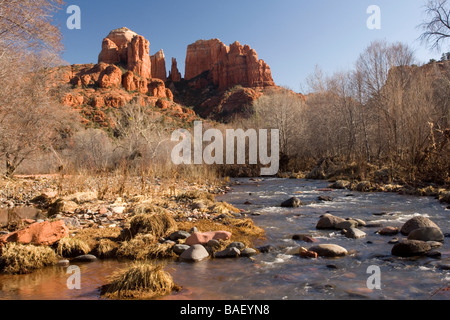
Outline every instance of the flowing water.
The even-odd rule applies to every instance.
[[[380,228],[361,228],[368,235],[362,239],[348,239],[336,231],[319,231],[314,228],[321,215],[328,213],[345,218],[349,217],[362,219],[368,223],[380,223],[384,226],[399,227],[410,218],[419,215],[428,217],[441,227],[444,233],[450,232],[449,210],[432,197],[407,196],[387,193],[362,193],[345,190],[326,190],[327,183],[322,181],[267,179],[256,181],[248,179],[238,179],[239,184],[232,187],[232,191],[217,199],[229,202],[240,208],[261,214],[252,218],[255,223],[266,230],[267,238],[259,245],[271,245],[276,249],[272,252],[260,254],[250,259],[246,258],[204,261],[197,264],[171,261],[164,267],[173,277],[175,282],[183,287],[182,292],[163,298],[181,300],[287,300],[310,299],[314,300],[335,299],[450,299],[450,291],[441,289],[450,287],[450,245],[447,237],[439,251],[442,255],[440,259],[425,257],[413,259],[396,258],[391,255],[392,244],[387,243],[393,238],[374,234]],[[79,265],[81,269],[81,290],[68,290],[66,268],[54,267],[37,271],[31,274],[14,276],[0,275],[0,299],[99,299],[99,287],[107,282],[108,277],[116,270],[127,266],[131,263],[112,260]],[[347,257],[331,259],[326,258],[306,259],[285,254],[287,248],[301,246],[308,247],[312,244],[292,240],[292,234],[311,234],[322,243],[340,244],[352,253]],[[368,273],[369,266],[378,266],[381,272],[381,290],[370,290],[366,283],[373,273]],[[280,208],[280,203],[293,196],[299,197],[306,205],[298,208]],[[330,202],[316,201],[319,195],[331,196],[334,200]]]

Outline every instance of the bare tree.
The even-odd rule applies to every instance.
[[[287,156],[293,155],[296,151],[295,146],[298,140],[300,140],[304,128],[302,127],[303,119],[303,115],[305,103],[301,98],[293,92],[288,90],[285,90],[281,92],[276,92],[262,96],[253,105],[256,113],[257,121],[261,127],[263,127],[280,130],[280,149],[281,153]]]
[[[429,45],[431,49],[440,50],[442,43],[450,38],[450,1],[446,0],[429,0],[426,6],[426,10],[425,11],[428,16],[430,20],[429,20],[418,26],[424,31],[420,38],[423,41]]]

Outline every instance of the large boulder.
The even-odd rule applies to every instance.
[[[394,245],[392,249],[392,255],[396,256],[405,257],[419,256],[424,255],[432,249],[432,246],[428,243],[423,241],[415,240],[405,240],[401,242]]]
[[[414,230],[410,232],[408,236],[408,240],[433,241],[444,242],[444,235],[440,229],[432,227],[422,227],[424,228],[419,228]]]
[[[402,227],[400,231],[403,235],[408,236],[410,232],[416,229],[427,227],[431,227],[439,229],[439,227],[432,221],[428,218],[421,216],[417,216],[407,221]]]
[[[10,242],[14,242],[23,244],[44,245],[52,245],[61,239],[69,235],[69,230],[65,224],[62,220],[52,222],[46,221],[39,223],[35,223],[21,230],[0,237],[0,244],[4,244]]]
[[[210,232],[206,232],[202,233],[198,232],[193,234],[189,237],[187,238],[185,243],[188,245],[205,244],[205,245],[211,240],[229,240],[231,237],[231,233],[227,231],[214,231]]]
[[[326,257],[339,257],[344,256],[348,254],[348,251],[344,248],[338,245],[334,244],[319,244],[309,248],[308,252],[309,251],[315,252],[319,255],[317,256]]]

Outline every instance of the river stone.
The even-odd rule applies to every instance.
[[[403,240],[403,241],[394,245],[391,252],[394,256],[406,257],[417,256],[425,255],[426,253],[432,249],[432,247],[427,242],[416,240]]]
[[[337,189],[345,189],[349,187],[350,187],[350,181],[344,180],[339,180],[329,185],[330,188]]]
[[[428,218],[420,216],[417,216],[407,221],[402,227],[400,231],[403,235],[408,236],[410,232],[416,229],[427,227],[433,227],[439,229],[440,229],[435,223]]]
[[[239,257],[241,252],[240,251],[238,248],[234,247],[229,247],[224,250],[219,252],[218,251],[215,255],[215,258],[234,258]]]
[[[253,256],[257,254],[257,251],[255,249],[251,248],[245,248],[245,249],[241,251],[241,257],[249,257]]]
[[[62,259],[64,260],[59,260],[57,264],[57,265],[62,267],[66,267],[70,265],[70,261],[66,259]]]
[[[338,223],[346,221],[345,219],[331,215],[332,214],[326,214],[321,217],[316,226],[317,229],[335,229],[335,228]]]
[[[228,248],[236,248],[240,250],[241,250],[245,249],[246,245],[244,243],[240,242],[233,242],[226,247]]]
[[[178,244],[174,245],[172,249],[175,254],[180,255],[185,251],[189,249],[190,247],[190,246],[182,244]]]
[[[366,233],[356,228],[348,228],[350,229],[345,229],[343,230],[344,234],[347,238],[358,239],[366,237]]]
[[[345,229],[348,230],[352,228],[357,228],[359,224],[358,223],[358,222],[352,219],[350,220],[348,220],[342,221],[336,224],[335,227],[336,229],[341,230]]]
[[[399,232],[399,228],[395,227],[385,227],[381,229],[377,232],[380,235],[386,236],[390,236],[397,235]]]
[[[219,241],[214,239],[210,240],[209,240],[207,244],[207,247],[212,248],[219,248],[221,245]]]
[[[292,240],[302,241],[312,243],[317,242],[317,239],[313,238],[311,235],[301,234],[296,234],[292,236]]]
[[[358,227],[365,227],[367,224],[365,221],[360,219],[354,218],[355,219],[350,219],[356,221],[358,223]]]
[[[444,240],[444,236],[441,230],[437,228],[431,227],[425,227],[423,228],[419,228],[414,230],[410,232],[408,236],[408,240],[412,240],[431,241],[436,241],[443,242]]]
[[[319,195],[318,200],[321,201],[328,202],[332,202],[333,200],[334,199],[330,196],[322,196],[324,195],[320,196]]]
[[[206,259],[210,256],[208,252],[203,245],[197,244],[190,246],[189,249],[185,250],[180,256],[181,259],[187,261],[198,262]]]
[[[264,253],[270,253],[275,251],[278,249],[275,246],[271,245],[264,245],[266,246],[261,246],[257,248],[259,252]]]
[[[168,237],[173,241],[176,241],[180,239],[186,239],[191,236],[191,234],[185,231],[180,231],[182,230],[174,232]]]
[[[281,202],[281,207],[298,207],[302,205],[302,204],[301,200],[295,197],[293,197],[287,200],[282,203]]]
[[[93,262],[97,260],[97,257],[93,255],[89,254],[85,255],[82,255],[78,256],[73,259],[73,262]]]
[[[309,248],[309,251],[316,252],[319,256],[324,257],[339,257],[344,256],[348,254],[348,251],[344,248],[338,245],[334,244],[320,244]]]

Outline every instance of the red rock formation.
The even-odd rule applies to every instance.
[[[171,70],[169,73],[169,80],[171,80],[173,82],[180,82],[182,78],[182,76],[178,69],[177,64],[177,60],[174,58],[172,58],[172,63]]]
[[[100,88],[120,88],[120,87],[122,83],[122,72],[120,68],[114,65],[110,65],[101,73],[98,80],[98,84]]]
[[[151,64],[152,78],[160,79],[161,80],[165,81],[167,80],[167,76],[166,65],[165,56],[163,51],[161,48],[161,50],[156,53],[156,54],[151,56]]]
[[[122,28],[111,31],[109,35],[103,40],[101,53],[99,55],[98,61],[99,63],[103,62],[107,64],[120,64],[124,66],[129,70],[144,78],[151,78],[151,63],[149,53],[149,41],[127,28]]]
[[[255,50],[252,50],[248,45],[244,46],[236,42],[229,47],[224,44],[218,39],[211,40],[200,40],[188,46],[186,60],[186,66],[185,79],[190,80],[206,71],[210,72],[210,76],[214,85],[218,86],[220,90],[225,90],[236,85],[241,85],[245,87],[265,87],[276,86],[271,75],[271,71],[268,65],[263,60],[259,60]]]

